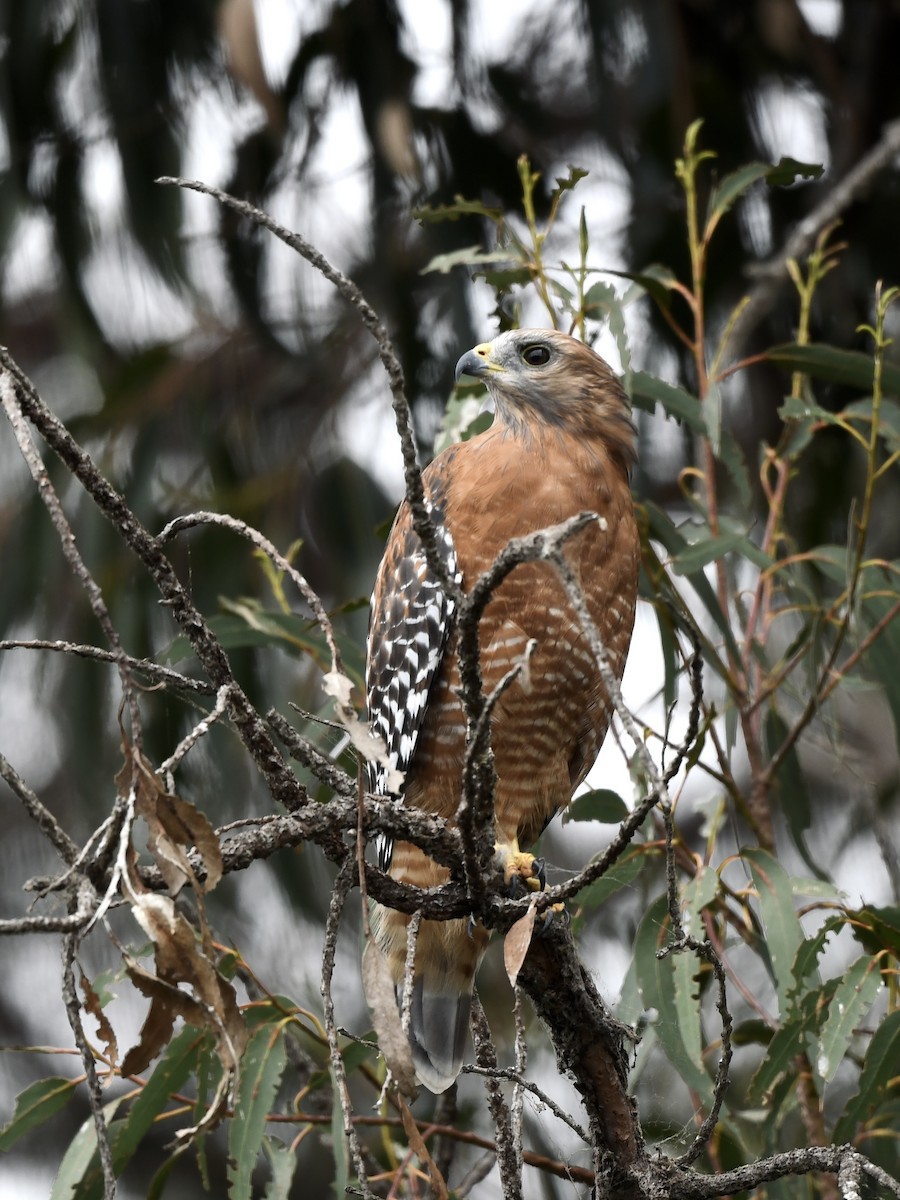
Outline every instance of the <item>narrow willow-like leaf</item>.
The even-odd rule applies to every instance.
[[[69,1102],[77,1086],[74,1080],[61,1077],[50,1077],[34,1083],[17,1095],[14,1116],[0,1131],[0,1152],[8,1151],[20,1137],[46,1121]]]
[[[657,952],[667,944],[671,931],[665,895],[658,899],[647,912],[638,930],[634,952],[638,982],[645,1009],[656,1009],[658,1015],[653,1026],[665,1053],[685,1084],[697,1092],[704,1104],[711,1103],[712,1085],[700,1058],[688,1048],[685,1042],[676,995],[676,975],[672,954],[663,959],[657,959]]]
[[[291,1189],[297,1165],[297,1155],[276,1138],[263,1138],[263,1147],[271,1165],[272,1175],[264,1194],[264,1200],[290,1200]]]
[[[850,1098],[834,1130],[833,1140],[835,1144],[852,1141],[863,1122],[871,1119],[877,1108],[887,1101],[892,1094],[896,1099],[898,1068],[900,1061],[900,1008],[888,1014],[875,1032],[870,1043],[859,1079],[858,1092]]]
[[[779,1003],[781,1017],[786,1018],[790,1008],[788,998],[793,982],[791,969],[799,947],[805,939],[802,928],[796,915],[790,880],[781,865],[765,850],[754,848],[742,851],[742,857],[749,867],[758,896],[761,920],[765,931],[770,963]]]
[[[59,1167],[51,1189],[50,1200],[71,1200],[74,1192],[82,1196],[81,1184],[97,1158],[97,1170],[99,1170],[99,1160],[97,1154],[97,1136],[93,1116],[89,1116],[82,1124],[67,1148]],[[108,1128],[122,1101],[121,1097],[104,1106],[103,1116]],[[112,1129],[110,1135],[112,1141]]]
[[[233,1117],[229,1127],[228,1149],[229,1153],[228,1175],[230,1200],[250,1200],[252,1175],[262,1145],[267,1116],[271,1110],[286,1063],[286,1055],[282,1026],[262,1026],[250,1039],[241,1061],[240,1076]]]
[[[877,996],[881,983],[877,961],[867,956],[861,956],[846,971],[840,981],[829,1006],[827,1018],[819,1036],[816,1063],[817,1069],[826,1083],[833,1080],[847,1052],[857,1027],[862,1021]]]
[[[804,345],[789,343],[774,347],[764,353],[763,357],[790,372],[798,371],[827,381],[849,385],[866,392],[872,392],[874,378],[874,364],[871,356],[858,351],[843,350],[833,346],[816,343]],[[887,362],[883,364],[882,386],[886,394],[900,395],[900,367]]]

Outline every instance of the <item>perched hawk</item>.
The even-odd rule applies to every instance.
[[[629,471],[636,453],[628,400],[610,367],[582,342],[560,332],[528,329],[504,333],[462,355],[455,372],[483,379],[497,410],[489,430],[440,454],[422,474],[448,572],[468,590],[510,540],[559,523],[585,510],[599,516],[565,545],[617,677],[621,676],[633,628],[640,547],[629,486]],[[609,726],[610,706],[591,650],[551,564],[531,563],[516,567],[492,596],[480,624],[481,664],[486,695],[520,661],[531,638],[535,643],[528,669],[503,693],[492,714],[491,733],[497,779],[495,806],[497,851],[509,874],[530,872],[533,859],[518,850],[532,845],[552,817],[566,805],[594,762]],[[394,522],[374,587],[367,655],[367,697],[370,722],[387,743],[391,764],[404,772],[403,801],[453,821],[459,805],[467,726],[458,693],[459,667],[453,605],[431,573],[404,502]],[[474,975],[487,944],[488,932],[463,920],[422,923],[418,936],[409,1039],[418,1076],[433,1093],[447,1089],[460,1071],[468,1026]],[[409,843],[380,846],[380,865],[396,879],[426,889],[446,881],[449,873]],[[373,917],[375,936],[398,983],[403,979],[408,917],[376,905]],[[384,770],[370,766],[370,790],[388,794]]]

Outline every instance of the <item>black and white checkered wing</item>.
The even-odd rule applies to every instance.
[[[454,605],[429,567],[422,546],[404,505],[391,532],[372,595],[369,632],[367,642],[366,687],[369,722],[387,746],[389,767],[405,773],[412,761],[432,685],[452,629]],[[438,522],[439,548],[451,577],[461,583],[456,553],[449,531]],[[378,762],[366,763],[369,791],[383,795],[398,794],[389,787],[388,771]],[[378,839],[379,865],[383,871],[390,867],[393,845],[389,838]]]

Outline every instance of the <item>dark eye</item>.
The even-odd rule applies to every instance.
[[[540,366],[546,364],[550,358],[550,351],[546,346],[539,344],[533,344],[526,347],[522,352],[522,359],[530,366]]]

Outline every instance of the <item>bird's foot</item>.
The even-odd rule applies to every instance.
[[[508,843],[497,843],[495,847],[495,857],[498,863],[502,867],[506,889],[509,895],[514,898],[532,892],[543,891],[546,885],[545,863],[543,859],[521,851],[515,841]]]
[[[541,936],[549,932],[558,920],[562,921],[564,929],[569,927],[571,920],[571,916],[564,902],[558,902],[545,908],[535,926],[535,935]]]

